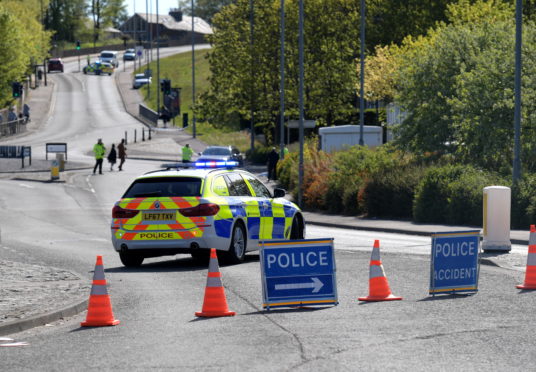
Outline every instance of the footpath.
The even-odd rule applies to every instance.
[[[2,260],[2,251],[11,249],[0,244],[0,336],[11,334],[71,316],[87,309],[87,299],[89,295],[90,281],[75,274],[59,269],[6,260]],[[480,230],[482,227],[441,225],[435,224],[419,224],[408,221],[360,218],[352,216],[331,215],[305,211],[304,216],[307,224],[336,228],[406,234],[428,236],[432,233],[471,230]],[[157,127],[154,132],[151,140],[133,143],[129,142],[128,149],[129,159],[148,159],[169,162],[180,161],[179,156],[182,146],[189,143],[196,153],[204,149],[206,144],[179,128],[169,128]],[[53,79],[49,79],[48,86],[42,85],[37,89],[31,91],[29,100],[32,121],[28,124],[27,133],[36,130],[47,121],[54,99],[54,86]],[[138,116],[138,105],[141,101],[140,92],[131,88],[132,80],[131,71],[116,71],[115,80],[126,110],[136,119],[142,121]],[[32,166],[28,165],[22,170],[19,158],[15,162],[0,162],[0,178],[17,178],[23,172],[38,172],[45,178],[49,176],[50,162],[43,159],[32,159]],[[525,268],[526,255],[512,254],[482,253],[481,263],[512,269]],[[528,245],[529,231],[512,230],[510,236],[512,244]],[[66,162],[66,171],[91,168],[93,164],[77,164]],[[276,186],[264,177],[264,181],[271,187]]]

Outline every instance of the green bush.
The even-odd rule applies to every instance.
[[[414,165],[402,164],[391,169],[383,169],[372,174],[364,187],[362,200],[368,217],[382,217],[411,219],[413,202],[415,190],[424,173],[424,168]]]
[[[421,222],[441,223],[467,225],[482,225],[482,202],[483,188],[487,186],[504,183],[499,177],[492,173],[482,171],[467,165],[449,165],[441,167],[428,169],[416,190],[413,208],[414,221]]]
[[[528,230],[531,224],[536,224],[536,174],[529,174],[531,175],[526,175],[519,181],[517,185],[512,186],[512,201],[511,220],[512,228],[519,229],[524,229]]]
[[[268,156],[269,152],[271,151],[272,147],[266,146],[258,146],[257,144],[253,150],[249,149],[246,152],[246,159],[251,162],[255,164],[267,164]]]

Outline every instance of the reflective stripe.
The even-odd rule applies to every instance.
[[[106,295],[108,294],[107,290],[106,285],[96,285],[94,284],[91,289],[91,291],[90,295]]]
[[[383,268],[383,266],[370,266],[369,280],[370,279],[371,279],[379,277],[383,277],[385,276]]]
[[[266,240],[268,239],[272,239],[273,229],[273,217],[261,217],[261,224],[260,239]]]
[[[531,231],[529,238],[529,245],[536,245],[536,233],[532,233]]]
[[[379,248],[373,248],[371,256],[371,261],[379,261],[380,259],[380,253]]]
[[[206,287],[222,287],[222,284],[221,277],[207,277],[207,282]]]
[[[531,253],[536,253],[536,245],[529,245],[528,250],[529,255]]]
[[[93,280],[104,280],[105,278],[104,270],[102,265],[96,265],[95,268],[94,273]]]
[[[529,253],[527,257],[527,266],[536,266],[536,254],[534,253]]]
[[[209,266],[209,274],[212,273],[219,273],[219,268],[218,264],[217,259],[210,259]]]

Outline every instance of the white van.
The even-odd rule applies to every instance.
[[[118,57],[117,59],[118,53],[117,51],[101,51],[100,56],[100,60],[103,62],[107,62],[111,64],[116,68],[119,66]]]

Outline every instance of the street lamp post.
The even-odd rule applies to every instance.
[[[285,108],[285,91],[284,93],[285,85],[285,73],[284,69],[285,59],[284,52],[285,54],[285,48],[284,44],[285,40],[285,1],[281,0],[280,4],[281,20],[281,25],[280,58],[280,159],[283,159],[284,155],[284,130]]]
[[[302,197],[303,191],[302,191],[304,171],[304,157],[303,153],[304,141],[304,107],[303,96],[304,74],[304,38],[303,31],[304,15],[303,0],[299,0],[299,76],[299,146],[299,160],[298,199],[298,205],[302,208]]]
[[[250,106],[250,148],[253,153],[254,147],[254,138],[255,134],[254,125],[254,108],[255,104],[254,91],[254,73],[255,65],[253,56],[254,52],[253,48],[254,46],[254,9],[253,0],[249,0],[250,12],[250,46],[251,68],[250,75],[251,79]]]
[[[196,138],[196,122],[195,105],[196,101],[195,96],[195,58],[195,49],[194,16],[194,0],[191,0],[191,4],[192,30],[192,130],[193,138]]]
[[[515,90],[514,94],[515,96],[514,119],[514,148],[513,171],[513,179],[514,185],[520,179],[521,175],[520,143],[521,127],[521,78],[522,56],[521,52],[522,46],[522,0],[516,0],[516,30],[515,53]]]
[[[365,0],[361,0],[360,13],[361,26],[360,37],[360,112],[359,116],[360,120],[360,130],[359,145],[362,146],[364,145],[364,137],[363,139],[364,131],[364,109],[364,75],[365,41],[365,14],[366,10],[365,6]]]
[[[160,94],[158,91],[160,84],[160,70],[159,49],[159,5],[158,0],[156,0],[156,33],[157,55],[157,83],[156,88],[157,86],[157,92],[156,96],[157,100],[157,111],[159,115],[160,113]]]

